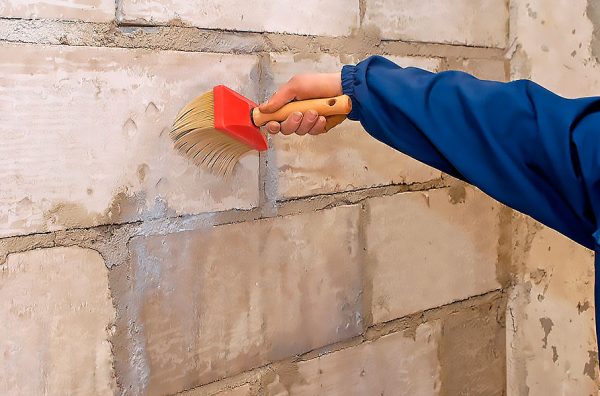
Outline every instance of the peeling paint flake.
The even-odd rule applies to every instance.
[[[543,339],[542,338],[543,344],[543,345],[544,350],[547,346],[548,341],[548,337],[554,325],[553,321],[549,318],[540,318],[539,320],[545,335]]]
[[[586,12],[587,16],[592,23],[593,27],[592,39],[591,46],[592,55],[595,57],[597,62],[600,62],[600,2],[597,0],[588,0]]]

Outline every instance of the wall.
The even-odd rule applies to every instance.
[[[509,394],[522,395],[595,395],[598,391],[597,347],[594,326],[594,278],[593,253],[534,221],[516,214],[513,220],[513,257],[515,285],[509,294],[507,321],[507,358]],[[511,4],[510,33],[511,79],[530,78],[565,97],[597,96],[600,92],[600,71],[598,46],[600,21],[600,3],[594,0],[512,0]]]
[[[296,72],[335,70],[373,54],[384,55],[404,66],[418,66],[435,71],[462,69],[487,79],[507,79],[508,3],[496,0],[421,1],[411,0],[253,1],[113,0],[50,1],[8,0],[0,4],[0,185],[0,322],[0,393],[4,395],[36,394],[109,395],[365,395],[506,395],[506,342],[505,319],[512,256],[512,212],[476,190],[373,141],[357,124],[347,122],[323,137],[271,137],[269,152],[245,156],[230,180],[221,180],[191,165],[174,151],[166,133],[180,106],[220,82],[261,101]],[[555,345],[556,327],[548,337],[548,345]]]

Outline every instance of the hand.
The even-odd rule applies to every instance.
[[[318,98],[326,98],[342,95],[341,77],[341,73],[332,73],[302,74],[294,76],[289,82],[280,87],[278,91],[266,102],[259,106],[259,110],[264,113],[273,113],[286,104],[293,100],[302,100]],[[327,117],[319,116],[317,112],[313,110],[308,110],[304,114],[299,112],[293,113],[284,121],[280,123],[273,121],[266,124],[266,128],[270,133],[275,134],[280,132],[285,135],[289,135],[295,133],[299,135],[306,135],[304,134],[317,135],[323,133],[334,127],[345,119],[345,115]]]

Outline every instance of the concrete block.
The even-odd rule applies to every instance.
[[[511,54],[511,79],[529,78],[562,96],[571,97],[597,96],[600,91],[600,17],[600,4],[593,0],[555,0],[550,7],[545,0],[513,0],[511,4],[511,41],[515,42],[515,52]]]
[[[277,191],[273,193],[281,199],[337,192],[390,184],[424,182],[440,177],[442,173],[388,147],[372,138],[357,122],[346,121],[327,134],[316,136],[289,136],[277,135],[272,137],[271,142],[275,150],[275,159],[277,170]],[[289,80],[293,75],[306,72],[333,72],[341,70],[342,64],[337,56],[321,55],[315,59],[304,58],[291,54],[271,54],[273,79],[270,91],[274,92],[276,88]],[[440,65],[439,59],[434,59],[407,57],[390,58],[403,66],[414,66],[436,71]]]
[[[478,297],[475,304],[464,305],[460,308],[456,305],[445,308],[438,315],[442,317],[442,336],[439,344],[438,353],[440,362],[441,380],[440,395],[461,395],[504,396],[513,394],[506,391],[507,376],[506,365],[507,360],[506,351],[507,342],[504,318],[506,313],[507,299],[499,292],[492,292],[484,296]]]
[[[460,186],[424,192],[406,193],[388,197],[375,198],[368,201],[368,222],[366,230],[366,239],[372,285],[371,300],[373,323],[383,322],[480,294],[501,287],[496,278],[497,251],[499,235],[499,204],[473,188]]]
[[[148,0],[121,0],[120,19],[126,22],[164,24],[176,20],[185,24],[202,28],[244,31],[271,32],[308,35],[345,36],[351,34],[352,30],[358,27],[359,19],[359,0],[333,0],[325,2],[317,0],[308,0],[301,2],[290,0],[283,0],[275,2],[268,0],[257,0],[250,2],[234,0],[203,0],[192,2],[184,0],[164,0],[160,2]]]
[[[384,336],[372,342],[366,342],[357,346],[324,355],[315,359],[282,365],[274,369],[274,376],[266,387],[266,396],[285,395],[307,396],[318,395],[342,396],[379,395],[389,395],[424,396],[439,395],[440,379],[440,371],[438,359],[438,348],[441,331],[440,322],[425,323],[418,327],[413,338],[400,333],[396,333]]]
[[[600,384],[597,362],[597,346],[594,317],[594,264],[593,253],[556,232],[529,219],[519,239],[527,242],[515,264],[519,265],[519,283],[511,292],[510,308],[512,315],[506,327],[511,330],[508,335],[509,391],[516,395],[525,391],[535,395],[544,395],[560,388],[564,394],[597,394]],[[593,0],[555,0],[550,7],[544,0],[512,0],[511,5],[511,40],[514,50],[511,54],[511,79],[529,78],[560,95],[573,98],[598,95],[600,91],[600,34],[600,4]]]
[[[3,0],[0,4],[0,17],[13,18],[36,19],[41,18],[46,19],[77,20],[91,22],[109,22],[115,19],[115,0],[79,0],[75,1],[55,0],[44,1],[28,0]]]
[[[485,297],[468,307],[442,309],[434,320],[423,317],[406,322],[407,328],[358,345],[324,354],[309,360],[276,364],[263,374],[262,384],[265,396],[284,395],[296,396],[323,395],[388,395],[409,396],[474,395],[499,396],[506,395],[505,332],[502,321],[507,301],[498,295]]]
[[[264,364],[298,354],[357,335],[362,330],[361,270],[358,248],[358,207],[339,207],[314,213],[221,226],[210,229],[178,233],[165,236],[137,237],[130,242],[132,257],[129,266],[120,266],[111,271],[111,288],[116,296],[119,318],[115,347],[118,378],[127,390],[135,394],[170,394],[218,380]]]
[[[108,271],[101,256],[95,251],[74,247],[33,250],[9,255],[6,263],[0,267],[0,348],[0,395],[114,395],[116,384],[113,373],[110,339],[114,330],[115,313],[108,288]]]
[[[445,0],[432,0],[428,1],[414,0],[366,0],[366,7],[363,25],[368,26],[375,26],[380,30],[382,39],[452,44],[460,44],[474,46],[505,48],[507,42],[508,30],[508,3],[504,0],[459,0],[450,2]]]
[[[448,70],[457,70],[469,73],[480,79],[505,82],[508,81],[509,67],[508,63],[503,60],[495,60],[476,58],[466,59],[463,58],[459,59],[448,59],[447,66],[446,64]]]
[[[566,394],[596,394],[600,381],[598,377],[597,352],[594,317],[594,264],[593,253],[556,232],[537,223],[538,230],[528,237],[530,247],[523,256],[523,266],[519,272],[523,281],[515,290],[519,292],[516,298],[511,298],[509,307],[513,315],[507,326],[511,331],[509,335],[509,388],[516,394],[521,390],[527,388],[537,395],[548,394],[559,388]]]
[[[257,57],[182,52],[4,44],[1,49],[0,76],[0,107],[3,117],[0,128],[3,143],[0,148],[0,237],[4,236],[143,219],[241,208],[246,209],[256,206],[258,201],[258,155],[250,154],[241,160],[232,179],[224,180],[198,168],[174,150],[168,132],[174,117],[185,103],[219,83],[226,84],[256,99]]]

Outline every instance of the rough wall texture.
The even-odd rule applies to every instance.
[[[595,395],[598,391],[597,347],[594,326],[594,278],[593,253],[533,221],[518,215],[513,219],[513,264],[516,284],[510,293],[507,320],[507,339],[508,385],[510,394],[521,395],[575,394],[580,395]],[[511,5],[511,78],[530,78],[566,97],[596,96],[600,94],[600,68],[597,51],[600,22],[598,11],[599,2],[595,0],[557,0],[549,2],[542,0],[512,0]]]
[[[110,339],[115,330],[115,311],[112,304],[108,287],[108,271],[100,255],[93,250],[74,247],[58,247],[11,254],[0,270],[0,297],[3,302],[0,336],[2,374],[0,378],[0,388],[3,394],[19,395],[28,394],[87,394],[110,395],[116,389],[113,369]]]
[[[488,79],[507,80],[510,62],[505,58],[510,12],[505,0],[417,1],[408,0],[262,1],[171,0],[45,1],[6,0],[0,4],[0,271],[0,394],[245,396],[268,395],[507,395],[505,314],[515,260],[512,212],[476,190],[390,149],[369,137],[358,124],[346,122],[329,134],[321,137],[271,136],[269,152],[245,156],[230,180],[221,180],[193,166],[175,153],[165,132],[182,104],[221,82],[260,102],[293,74],[302,71],[336,71],[371,54],[381,54],[401,64],[439,71],[458,68]],[[575,318],[574,304],[561,306],[566,318],[544,314],[547,348],[532,353],[555,351],[583,382],[596,368],[568,358],[571,347],[554,337],[569,331],[568,318]],[[546,309],[515,299],[510,303],[522,310],[522,332],[512,337],[524,344],[539,337],[537,323],[526,309]],[[524,262],[544,260],[542,238]],[[590,324],[591,300],[580,299],[581,316]],[[522,359],[530,373],[541,372]],[[586,326],[575,332],[589,338]],[[511,382],[537,377],[508,377]],[[581,267],[580,276],[587,276],[590,267]],[[524,43],[514,55],[524,57]]]

